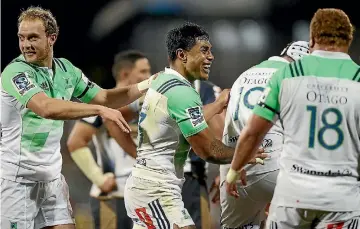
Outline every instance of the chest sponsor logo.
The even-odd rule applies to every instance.
[[[350,170],[346,169],[340,170],[341,169],[335,170],[321,170],[323,171],[318,170],[305,168],[299,165],[295,164],[293,164],[291,168],[291,171],[303,174],[318,176],[326,176],[330,177],[343,176],[352,176],[352,172]]]

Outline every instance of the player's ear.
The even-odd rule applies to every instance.
[[[50,34],[48,37],[49,42],[50,46],[53,46],[57,38],[57,35],[55,34]]]
[[[187,56],[184,50],[182,49],[177,49],[176,52],[177,59],[178,58],[184,63],[188,62],[187,61]]]
[[[130,70],[127,68],[125,68],[119,72],[119,77],[120,75],[121,79],[123,79],[127,78],[130,74]]]
[[[311,37],[309,43],[309,51],[311,54],[315,45],[315,41],[314,38]]]

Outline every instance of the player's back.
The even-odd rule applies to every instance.
[[[280,68],[285,66],[290,63],[282,57],[272,57],[267,60],[249,69],[240,75],[233,85],[231,90],[231,94],[226,116],[223,138],[224,144],[235,148],[238,139],[241,132],[244,128],[248,120],[257,101],[263,92],[268,81],[274,73]],[[265,165],[249,165],[245,167],[247,174],[258,174],[273,171],[278,169],[278,165],[277,160],[282,148],[283,140],[282,128],[280,122],[277,122],[264,138],[262,145],[266,152],[272,156],[265,160]],[[227,172],[224,169],[224,176]],[[229,166],[221,166],[226,168]]]
[[[153,82],[145,97],[139,117],[138,144],[137,162],[133,170],[132,175],[153,180],[161,180],[178,185],[183,182],[183,167],[187,157],[190,146],[185,138],[191,135],[196,131],[203,129],[207,126],[201,113],[202,106],[199,95],[188,81],[178,73],[170,69],[166,69],[165,73],[159,75]],[[187,105],[190,101],[196,101],[196,106],[192,107],[191,103]]]
[[[276,85],[281,85],[279,89],[280,117],[284,127],[284,147],[280,162],[281,169],[275,193],[280,193],[281,199],[274,199],[277,204],[294,207],[334,211],[360,210],[360,188],[359,177],[360,145],[360,68],[346,54],[316,51],[313,54],[286,67],[283,72],[284,78]]]

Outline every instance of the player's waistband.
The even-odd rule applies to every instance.
[[[245,226],[236,227],[234,228],[222,226],[222,229],[247,229],[249,225],[243,225]]]
[[[142,165],[136,164],[133,169],[132,172],[132,176],[137,177],[148,180],[153,181],[180,186],[183,184],[184,178],[180,179],[173,173],[169,171],[165,170],[153,169]]]

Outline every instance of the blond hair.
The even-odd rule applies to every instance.
[[[25,20],[33,20],[38,19],[42,21],[44,25],[45,29],[46,35],[54,34],[58,35],[59,33],[59,28],[56,20],[52,13],[48,10],[44,9],[40,7],[34,7],[32,6],[26,9],[27,10],[22,11],[18,19],[18,27],[22,21]]]
[[[311,37],[316,43],[324,45],[339,46],[348,46],[352,43],[353,37],[354,29],[348,17],[345,12],[339,9],[329,8],[324,9],[318,9],[314,15],[311,21],[310,26]]]

